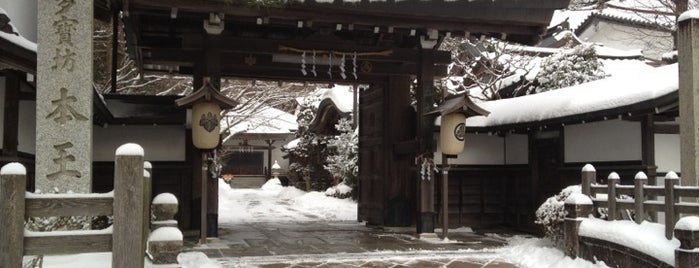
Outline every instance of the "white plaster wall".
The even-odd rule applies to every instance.
[[[0,0],[0,7],[7,12],[11,20],[10,22],[17,28],[20,34],[32,42],[36,42],[37,38],[37,4],[38,0]]]
[[[281,151],[281,147],[285,145],[292,140],[296,138],[292,135],[283,141],[276,141],[271,145],[276,148],[272,150],[272,155],[271,164],[267,162],[268,158],[268,150],[264,149],[256,149],[255,152],[263,152],[264,156],[264,167],[267,167],[274,163],[275,159],[280,166],[282,170],[288,170],[289,162],[289,158],[285,159],[282,157],[286,154]],[[268,146],[266,141],[261,141],[251,140],[247,143],[252,146]],[[237,145],[243,141],[239,139],[229,139],[224,145]]]
[[[660,172],[666,172],[671,171],[680,172],[680,134],[655,134],[655,158],[656,164],[658,168],[657,171]]]
[[[0,76],[0,149],[2,149],[4,141],[4,116],[5,84],[5,78]]]
[[[596,23],[592,25],[582,32],[579,36],[581,40],[601,44],[605,46],[621,49],[642,49],[644,56],[654,59],[660,59],[663,52],[672,51],[673,41],[670,33],[646,30],[640,31],[638,29],[624,25],[600,21],[595,21]]]
[[[145,154],[145,159],[149,161],[185,161],[185,131],[187,131],[184,126],[161,126],[143,125],[111,126],[104,128],[97,126],[93,126],[93,161],[114,161],[114,154],[117,148],[125,143],[132,142],[139,144],[144,148]]]
[[[611,161],[637,160],[641,160],[642,155],[641,150],[641,126],[639,122],[631,122],[619,120],[609,120],[583,124],[565,126],[564,132],[565,150],[564,148],[565,162]]]
[[[505,164],[528,164],[528,155],[529,157],[528,148],[528,135],[524,134],[509,134],[505,136]]]
[[[479,164],[486,165],[500,165],[505,164],[504,149],[504,138],[495,135],[479,134],[475,134],[467,133],[465,140],[464,152],[460,154],[457,158],[449,158],[449,164],[471,164],[475,165]],[[439,148],[439,142],[437,137],[437,150],[434,159],[436,164],[441,164],[441,148]]]
[[[35,110],[36,102],[34,101],[20,101],[19,114],[19,121],[18,136],[18,151],[24,153],[35,154],[36,149],[36,108]]]

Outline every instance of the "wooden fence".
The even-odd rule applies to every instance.
[[[620,178],[618,174],[614,172],[610,173],[607,179],[607,184],[596,184],[596,170],[589,164],[582,169],[582,193],[591,197],[595,207],[606,207],[608,211],[608,220],[615,220],[620,219],[620,211],[625,210],[634,210],[636,223],[640,223],[647,218],[646,212],[665,212],[665,237],[670,240],[673,236],[673,231],[680,214],[690,214],[699,215],[699,203],[686,200],[680,203],[680,198],[694,198],[699,197],[699,187],[679,186],[679,178],[674,172],[670,172],[665,176],[664,185],[648,185],[648,179],[645,173],[639,172],[635,175],[634,185],[619,185]],[[628,195],[633,199],[620,199],[619,195]],[[607,198],[596,198],[597,194],[607,194]],[[660,196],[664,197],[664,201],[654,200]]]
[[[146,248],[150,210],[150,175],[144,168],[143,149],[135,144],[125,144],[117,149],[115,158],[114,191],[106,194],[34,194],[26,192],[26,171],[22,165],[14,162],[3,167],[4,172],[0,172],[0,226],[0,267],[22,267],[23,255],[46,255],[112,251],[112,267],[143,267]],[[113,215],[113,226],[104,230],[39,232],[24,231],[24,219],[30,217],[75,216],[99,216],[102,215]],[[25,172],[15,172],[21,169]]]

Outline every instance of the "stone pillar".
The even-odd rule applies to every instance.
[[[686,186],[697,185],[697,171],[699,168],[699,160],[696,155],[699,155],[699,106],[696,104],[699,103],[699,18],[696,16],[684,16],[692,11],[683,14],[679,20],[677,34],[678,40],[677,45],[679,60],[679,95],[681,150],[681,185]]]
[[[699,267],[699,217],[695,216],[681,218],[675,225],[674,235],[680,242],[680,247],[675,250],[675,267]]]
[[[151,207],[155,219],[151,223],[151,230],[154,230],[160,227],[177,227],[179,223],[175,220],[175,216],[178,211],[178,201],[175,195],[168,193],[160,193],[153,199]]]
[[[174,227],[160,227],[151,233],[148,239],[148,255],[154,264],[177,264],[177,257],[180,252],[182,252],[183,244],[183,235],[180,230]]]
[[[566,256],[568,256],[574,259],[580,255],[579,242],[579,228],[580,224],[584,218],[590,215],[593,209],[593,204],[591,199],[586,195],[578,193],[573,193],[565,201],[564,206],[567,213],[564,222],[564,248]]]
[[[92,192],[92,162],[93,66],[92,62],[93,8],[93,1],[38,1],[38,54],[36,112],[36,189],[47,192],[57,188],[62,192],[70,190],[74,192]]]

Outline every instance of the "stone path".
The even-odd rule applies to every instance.
[[[498,261],[494,249],[505,245],[503,240],[474,233],[449,233],[450,244],[437,239],[427,241],[415,238],[413,228],[387,229],[370,228],[355,222],[333,222],[291,223],[275,222],[273,223],[250,223],[220,226],[219,230],[220,240],[204,245],[196,245],[196,237],[189,237],[185,243],[186,251],[199,251],[204,253],[210,258],[218,260],[224,267],[258,267],[273,268],[298,267],[516,267],[511,264]]]

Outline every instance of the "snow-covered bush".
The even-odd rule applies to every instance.
[[[79,230],[102,229],[107,228],[111,223],[111,217],[101,216],[96,217],[86,216],[56,216],[52,217],[34,217],[28,218],[25,222],[25,229],[32,231],[46,231],[69,230]],[[59,189],[55,188],[50,194],[60,193]],[[37,193],[42,194],[38,190]],[[73,193],[69,191],[68,193]]]
[[[340,133],[339,135],[330,138],[327,143],[330,150],[327,160],[328,164],[323,167],[332,174],[336,178],[342,179],[344,184],[351,188],[355,188],[358,171],[358,134],[352,126],[352,118],[340,118],[338,122],[335,126]]]
[[[563,51],[552,55],[544,59],[541,65],[541,69],[537,74],[535,78],[537,86],[531,86],[530,94],[543,92],[572,86],[604,78],[606,75],[602,68],[602,63],[598,60],[595,48],[592,44],[581,44],[572,49]]]
[[[333,197],[342,199],[352,197],[353,188],[345,184],[345,181],[334,186],[329,188],[325,191],[325,195]]]
[[[556,243],[558,243],[562,235],[563,222],[566,215],[564,204],[565,200],[573,193],[581,193],[581,189],[580,185],[573,185],[565,188],[558,194],[549,198],[543,203],[539,207],[536,212],[536,219],[535,223],[543,227],[546,237]]]

